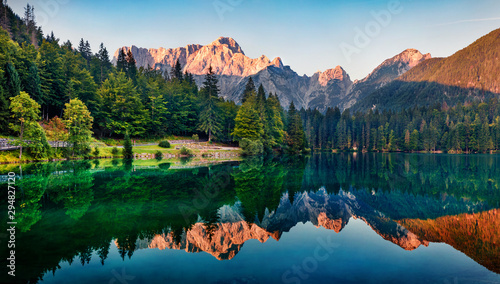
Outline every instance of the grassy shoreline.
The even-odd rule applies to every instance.
[[[17,164],[24,163],[45,162],[71,160],[94,159],[118,159],[123,158],[121,151],[123,149],[118,149],[119,154],[112,154],[113,148],[120,144],[119,142],[114,145],[110,146],[101,141],[97,140],[91,143],[91,150],[90,154],[85,156],[81,155],[72,157],[65,157],[61,149],[52,148],[56,151],[51,156],[43,159],[36,159],[29,154],[25,149],[21,160],[19,158],[19,150],[0,151],[0,164]],[[217,158],[237,157],[241,156],[241,149],[234,147],[227,147],[221,144],[198,143],[198,147],[189,148],[192,157]],[[156,145],[137,146],[133,147],[134,159],[154,159],[157,152],[162,153],[163,159],[187,157],[189,155],[182,155],[180,149],[183,145],[174,144],[169,148],[163,148]],[[95,155],[94,151],[97,147],[99,151],[99,155]],[[209,146],[221,149],[205,149]],[[146,141],[136,141],[137,145]],[[186,138],[182,139],[171,139],[174,140],[188,140]],[[157,144],[157,141],[150,141],[148,142]]]

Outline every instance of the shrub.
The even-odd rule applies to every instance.
[[[114,155],[118,155],[119,151],[117,147],[113,147],[111,151],[112,154]]]
[[[245,138],[241,140],[239,144],[242,149],[242,155],[247,156],[252,156],[259,155],[263,154],[264,150],[264,147],[262,142],[258,140],[256,141]]]
[[[198,134],[193,134],[192,136],[192,140],[197,141],[199,141],[199,137]]]
[[[180,151],[180,154],[183,155],[188,156],[192,156],[192,151],[189,149],[183,146]]]
[[[160,161],[161,160],[163,159],[163,154],[159,149],[155,154],[155,159]]]
[[[163,141],[161,141],[158,145],[159,147],[166,148],[170,148],[171,146],[169,141],[165,140]]]
[[[98,157],[99,157],[100,153],[100,151],[98,147],[95,147],[93,153],[92,152],[93,156]]]

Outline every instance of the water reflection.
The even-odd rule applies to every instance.
[[[254,158],[238,163],[202,166],[195,161],[173,164],[163,161],[134,162],[113,160],[96,163],[85,161],[28,165],[23,168],[23,175],[18,184],[17,200],[20,206],[17,216],[19,233],[17,237],[18,281],[23,282],[37,282],[49,271],[56,273],[62,262],[88,264],[94,256],[105,266],[111,244],[115,244],[122,259],[133,259],[134,252],[148,248],[183,250],[190,253],[206,252],[219,260],[234,259],[247,241],[254,239],[264,243],[271,238],[278,240],[298,224],[307,222],[340,233],[353,218],[362,220],[382,238],[410,251],[433,242],[446,242],[492,271],[500,274],[499,205],[500,196],[499,185],[500,170],[497,156],[470,156],[375,154],[323,154],[305,158],[284,157],[269,159]],[[2,209],[7,208],[4,195]]]

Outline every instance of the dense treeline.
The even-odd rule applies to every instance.
[[[365,113],[358,112],[351,114],[349,109],[341,113],[338,108],[328,109],[324,115],[316,110],[301,110],[304,126],[310,145],[315,149],[357,150],[372,151],[444,151],[458,153],[467,153],[484,152],[500,149],[500,105],[497,98],[490,100],[486,103],[481,102],[465,103],[450,107],[445,104],[431,107],[415,107],[397,112],[372,110]]]
[[[202,86],[198,87],[191,74],[183,73],[179,61],[172,68],[171,73],[149,68],[137,68],[135,59],[130,49],[120,50],[115,67],[110,61],[108,51],[101,42],[97,53],[93,53],[89,42],[82,38],[76,48],[69,40],[63,43],[52,33],[44,38],[34,20],[33,7],[27,5],[25,19],[19,19],[8,7],[4,9],[14,20],[5,23],[0,33],[0,119],[10,123],[2,123],[0,133],[20,135],[19,144],[23,144],[22,139],[40,140],[40,134],[50,140],[70,140],[66,123],[71,118],[58,119],[66,114],[66,104],[73,100],[81,101],[91,115],[92,134],[97,137],[123,138],[126,134],[138,138],[164,137],[170,135],[190,136],[196,134],[205,135],[209,141],[214,140],[225,142],[239,141],[249,155],[260,154],[265,150],[282,149],[297,153],[305,148],[305,140],[299,115],[293,105],[288,113],[282,108],[276,95],[267,96],[261,85],[258,91],[250,80],[244,95],[247,101],[240,107],[231,101],[226,101],[220,97],[217,77],[210,68]],[[12,100],[24,93],[28,94],[33,101],[27,101],[24,105],[32,106],[30,126],[23,137],[20,123],[25,117],[13,117]],[[30,41],[30,30],[36,30],[39,40]],[[35,132],[37,122],[43,126],[45,133]]]

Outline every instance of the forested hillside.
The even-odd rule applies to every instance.
[[[445,103],[452,105],[469,101],[484,101],[490,98],[497,97],[500,93],[500,80],[498,74],[500,74],[500,28],[479,39],[469,46],[446,58],[437,58],[426,60],[391,83],[373,93],[353,106],[352,110],[365,110],[373,108],[386,109],[400,109],[415,106],[430,106],[436,103]]]

